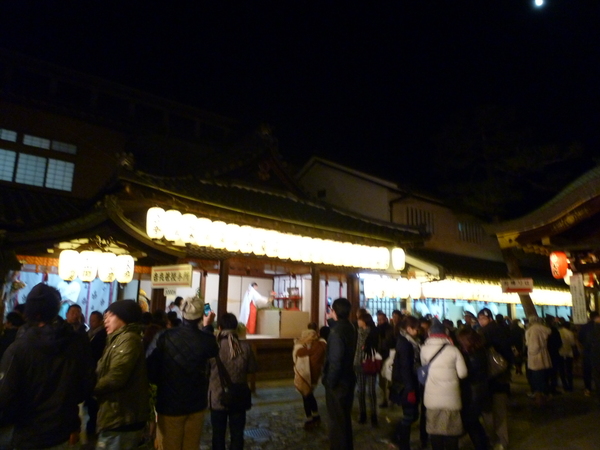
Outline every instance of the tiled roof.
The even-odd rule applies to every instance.
[[[79,216],[87,206],[85,201],[51,193],[6,186],[0,186],[0,228],[11,231],[21,231],[62,222]]]
[[[160,177],[138,172],[123,175],[122,179],[177,196],[232,211],[280,221],[288,224],[301,225],[326,230],[385,240],[396,243],[421,243],[424,236],[415,228],[365,218],[321,204],[299,199],[288,192],[276,192],[239,184],[227,184],[202,180],[195,177],[180,177],[174,178]]]
[[[414,249],[409,251],[410,254],[441,266],[446,277],[453,277],[466,278],[478,280],[497,281],[504,279],[509,278],[506,264],[501,261],[493,261],[441,252],[427,249]],[[554,279],[551,274],[548,266],[547,270],[522,266],[521,269],[524,278],[533,278],[535,286],[551,288],[557,288],[564,289],[567,287],[563,281]]]

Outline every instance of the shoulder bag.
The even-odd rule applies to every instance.
[[[508,366],[506,359],[492,346],[487,349],[488,369],[488,378],[493,378],[497,377],[505,372]]]
[[[438,356],[445,347],[445,346],[449,344],[443,344],[442,346],[434,355],[426,365],[423,365],[417,369],[417,377],[420,384],[425,385],[427,379],[429,368],[434,359]]]
[[[382,366],[383,361],[381,355],[373,349],[369,350],[371,351],[364,352],[364,357],[361,365],[363,373],[367,375],[375,375],[380,373]]]
[[[247,383],[232,383],[230,376],[218,354],[215,359],[222,388],[222,392],[219,398],[221,404],[228,410],[234,412],[238,412],[250,410],[252,405],[251,396],[251,391]]]

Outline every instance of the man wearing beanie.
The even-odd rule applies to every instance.
[[[208,403],[209,374],[207,370],[209,360],[218,354],[218,348],[212,325],[215,315],[212,311],[205,315],[204,310],[204,301],[197,297],[183,299],[180,306],[184,326],[167,329],[158,339],[156,347],[148,359],[149,378],[157,387],[156,410],[158,414],[158,430],[162,439],[162,448],[166,450],[199,449],[205,413]]]
[[[139,323],[142,313],[140,306],[134,300],[122,300],[111,304],[105,312],[104,322],[107,333],[107,340],[105,349],[97,367],[98,380],[94,393],[98,400],[99,406],[97,425],[99,433],[96,449],[126,450],[137,448],[143,436],[143,431],[149,416],[149,389],[141,331]]]
[[[41,282],[32,288],[26,299],[25,310],[26,324],[22,326],[18,337],[5,353],[0,363],[0,423],[15,425],[11,448],[28,449],[67,446],[72,435],[77,436],[80,425],[78,405],[91,393],[94,381],[94,366],[85,336],[76,333],[70,324],[57,320],[61,298],[57,290]]]

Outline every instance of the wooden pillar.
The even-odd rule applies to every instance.
[[[310,315],[310,321],[318,324],[321,323],[320,319],[321,315],[321,311],[319,310],[320,288],[320,268],[312,264],[311,269],[311,292]]]
[[[216,313],[218,319],[223,313],[227,312],[228,294],[228,281],[230,266],[229,260],[220,260],[219,271],[218,300],[217,309]]]
[[[199,295],[200,297],[206,300],[206,287],[207,271],[203,270],[200,272],[200,276]]]
[[[158,310],[166,311],[166,297],[164,294],[164,289],[151,289],[151,311],[154,312]]]
[[[347,274],[347,293],[348,299],[352,305],[350,319],[353,320],[356,316],[357,311],[360,307],[360,287],[359,278],[358,274],[354,273]]]

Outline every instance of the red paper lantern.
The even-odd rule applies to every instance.
[[[566,253],[562,252],[552,252],[550,255],[550,264],[551,272],[554,278],[558,279],[562,279],[566,276],[568,267],[569,266],[568,259]]]

